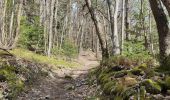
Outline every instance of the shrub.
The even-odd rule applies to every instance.
[[[78,52],[77,50],[77,46],[75,45],[73,45],[75,44],[67,39],[63,42],[63,43],[61,48],[55,47],[54,49],[53,47],[52,53],[57,56],[58,54],[61,55],[66,56],[70,58],[77,56]]]
[[[32,21],[33,20],[34,20],[33,23],[35,24],[30,23],[27,19],[27,17],[23,16],[21,20],[21,32],[20,30],[21,35],[19,39],[19,46],[24,48],[28,48],[27,49],[31,46],[34,48],[38,49],[42,49],[44,45],[44,41],[43,37],[44,39],[43,33],[44,35],[43,31],[43,28],[39,26],[39,22],[37,21],[39,21],[39,17],[35,17],[37,16],[33,17]]]
[[[135,41],[131,40],[133,41],[126,41],[124,44],[124,49],[123,54],[124,56],[129,58],[133,60],[135,60],[139,62],[140,60],[140,62],[144,62],[148,60],[148,59],[152,59],[152,57],[148,50],[146,50],[143,44],[145,44],[143,42],[139,41]]]

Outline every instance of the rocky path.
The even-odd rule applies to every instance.
[[[88,85],[88,74],[89,70],[93,68],[98,66],[99,64],[97,60],[94,55],[94,54],[86,52],[82,52],[79,57],[78,60],[82,65],[81,67],[69,69],[51,70],[53,71],[49,73],[49,76],[44,79],[37,79],[37,80],[31,89],[30,89],[26,92],[22,93],[18,98],[18,100],[83,100],[94,96],[97,90],[93,87]]]

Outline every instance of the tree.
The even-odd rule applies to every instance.
[[[109,56],[107,45],[105,38],[105,36],[101,28],[101,25],[99,21],[99,17],[98,17],[97,13],[93,7],[92,4],[91,0],[85,0],[86,4],[87,7],[90,13],[91,17],[92,21],[93,20],[95,26],[97,37],[98,35],[100,46],[101,44],[102,54],[103,59],[104,58],[108,58]]]
[[[115,8],[115,12],[114,10],[113,1],[109,0],[107,0],[108,7],[109,11],[109,15],[111,30],[111,35],[113,46],[113,55],[119,55],[120,53],[120,45],[119,47],[120,43],[119,45],[118,29],[118,18],[117,20],[118,16],[118,9],[120,1],[121,0],[117,0],[115,1],[116,3]]]
[[[170,16],[170,0],[161,0],[165,6],[168,12],[169,16]]]
[[[1,28],[0,43],[1,48],[6,49],[6,50],[13,49],[16,45],[19,35],[20,29],[20,23],[22,11],[23,0],[15,0],[17,1],[13,0],[9,1],[10,0],[4,0],[0,3],[4,4],[4,7],[1,8],[3,8],[2,13],[2,19],[0,21],[2,25],[0,27]],[[14,9],[15,8],[17,9]]]
[[[170,30],[168,24],[168,20],[163,8],[160,0],[149,0],[152,11],[157,25],[158,32],[159,38],[159,42],[160,56],[161,64],[166,64],[168,59],[168,57],[170,54],[170,41],[169,43],[170,37]]]

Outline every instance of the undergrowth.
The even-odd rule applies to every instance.
[[[11,51],[10,52],[17,56],[22,58],[25,59],[35,62],[40,63],[51,65],[55,68],[62,67],[75,67],[79,66],[79,64],[75,62],[63,60],[57,60],[57,59],[53,57],[49,57],[41,55],[35,53],[24,49],[18,48],[19,49],[15,49]]]

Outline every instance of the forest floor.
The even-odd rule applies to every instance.
[[[54,69],[53,69],[49,72],[48,73],[48,77],[44,78],[37,79],[37,80],[33,85],[33,86],[26,91],[22,93],[21,94],[18,98],[18,100],[83,100],[89,98],[94,97],[96,92],[97,92],[97,87],[91,86],[89,86],[89,79],[88,74],[90,71],[92,69],[98,66],[99,64],[99,63],[95,56],[96,55],[91,52],[81,52],[77,60],[82,66],[81,66],[74,68],[62,68],[58,70]]]

